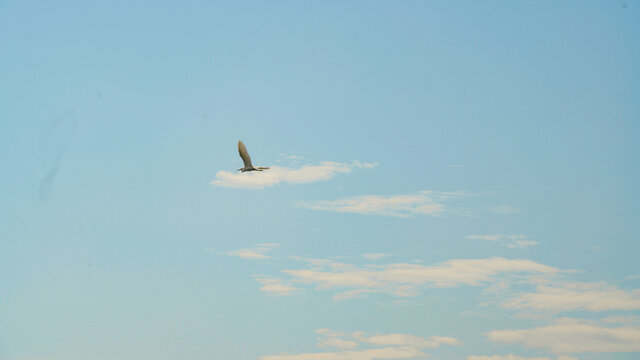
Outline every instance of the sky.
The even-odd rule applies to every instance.
[[[2,360],[149,359],[362,360],[410,359],[459,360],[632,360],[640,354],[640,196],[636,186],[640,183],[640,3],[635,1],[162,1],[158,2],[10,1],[0,1],[0,350]],[[241,173],[237,142],[245,143],[255,165],[270,170]]]

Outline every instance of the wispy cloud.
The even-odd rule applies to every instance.
[[[319,342],[317,347],[326,348],[349,349],[353,349],[358,347],[359,343],[356,341],[344,338],[349,335],[344,332],[340,332],[331,330],[329,329],[324,328],[315,330],[317,334],[322,335],[317,339]]]
[[[603,282],[593,283],[565,283],[558,286],[552,286],[542,285],[538,286],[536,292],[526,293],[520,295],[502,304],[505,308],[563,311],[583,310],[588,311],[633,310],[640,310],[640,289],[629,291],[621,289]]]
[[[216,175],[216,179],[210,183],[215,186],[235,188],[260,189],[273,186],[280,183],[290,183],[295,184],[316,182],[330,179],[341,173],[343,174],[350,173],[355,169],[369,169],[378,165],[374,163],[362,163],[358,161],[354,161],[349,163],[327,162],[323,162],[318,165],[304,165],[299,168],[294,168],[273,166],[271,169],[259,172],[257,171],[239,173],[224,171],[219,171]]]
[[[359,333],[355,333],[354,336],[362,342],[369,344],[380,346],[402,346],[418,348],[434,348],[443,345],[451,345],[456,346],[460,343],[458,339],[452,337],[432,336],[428,338],[423,338],[418,336],[407,334],[393,334],[381,335],[365,336]]]
[[[506,246],[510,248],[519,248],[517,249],[535,246],[539,244],[537,241],[523,239],[525,240],[517,240],[511,243],[508,243]]]
[[[282,153],[280,155],[281,158],[291,160],[298,161],[305,160],[305,157],[297,155],[293,155]]]
[[[268,277],[262,275],[258,275],[253,277],[264,286],[259,289],[269,295],[282,296],[287,296],[292,294],[299,289],[286,283],[281,279]]]
[[[525,357],[512,354],[504,355],[482,356],[468,356],[466,360],[552,360],[548,357]],[[578,360],[577,358],[569,356],[562,355],[557,358],[557,360]]]
[[[292,354],[282,353],[278,355],[262,356],[260,360],[365,360],[408,359],[429,356],[422,350],[428,348],[434,348],[444,345],[458,346],[460,341],[451,337],[432,336],[428,338],[407,334],[379,334],[367,336],[364,332],[345,333],[333,331],[329,329],[319,329],[315,331],[320,337],[318,346],[322,348],[335,348],[334,351]],[[360,347],[364,349],[353,350]]]
[[[565,318],[556,320],[555,324],[527,329],[490,331],[486,334],[487,338],[493,342],[513,344],[521,344],[528,348],[546,349],[558,354],[572,354],[592,352],[635,352],[640,351],[640,328],[629,326],[614,327],[604,326],[586,320]]]
[[[488,241],[501,243],[501,244],[510,248],[524,248],[534,246],[540,244],[536,241],[530,240],[524,235],[507,235],[498,234],[494,235],[474,235],[466,236],[467,239],[472,239]]]
[[[438,216],[443,214],[446,209],[445,203],[452,200],[469,195],[462,191],[450,192],[420,191],[419,193],[402,195],[381,196],[379,195],[370,195],[351,197],[335,200],[323,200],[312,202],[302,202],[297,205],[308,209],[350,213],[398,217],[411,217],[417,215],[421,215]]]
[[[355,297],[370,293],[385,293],[400,297],[409,297],[418,295],[422,286],[443,287],[453,287],[463,285],[479,286],[495,280],[496,275],[505,274],[515,275],[524,273],[530,275],[547,275],[556,273],[558,269],[528,260],[496,258],[487,259],[458,259],[431,266],[417,264],[399,263],[383,265],[371,265],[359,266],[327,260],[318,260],[308,261],[312,268],[289,270],[282,271],[293,277],[296,282],[311,284],[316,284],[318,289],[339,289],[343,290],[335,295],[334,299],[339,300]]]
[[[378,348],[362,350],[357,350],[330,352],[307,353],[295,354],[285,354],[264,356],[259,359],[263,360],[373,360],[396,359],[412,359],[418,357],[424,357],[428,355],[419,349],[399,347],[387,347],[385,348]]]
[[[364,253],[366,254],[362,254],[362,257],[369,260],[377,260],[386,257],[390,256],[392,254],[382,253]]]
[[[209,248],[205,248],[205,250],[215,252],[226,255],[231,256],[238,257],[249,260],[257,260],[268,259],[271,257],[267,253],[280,246],[279,244],[273,243],[263,243],[255,246],[255,247],[223,252],[217,252],[216,250]]]
[[[512,206],[504,205],[499,206],[489,207],[488,210],[492,212],[505,215],[509,215],[516,214],[520,213],[520,210]]]

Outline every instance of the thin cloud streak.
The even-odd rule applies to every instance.
[[[410,359],[429,356],[421,350],[427,348],[434,348],[444,345],[451,345],[456,346],[460,343],[458,339],[450,337],[433,336],[426,338],[408,334],[379,334],[368,336],[363,332],[359,331],[348,334],[343,332],[338,332],[327,329],[319,329],[315,332],[320,335],[318,347],[324,348],[334,347],[337,351],[331,351],[312,353],[286,354],[263,356],[259,358],[263,360],[374,360],[397,359]],[[366,346],[370,348],[358,350],[353,349]]]
[[[628,291],[621,289],[603,282],[597,283],[566,283],[559,286],[551,286],[541,285],[537,287],[536,292],[526,293],[520,295],[502,304],[504,308],[526,309],[560,311],[573,311],[577,310],[592,311],[635,310],[640,309],[640,289]]]
[[[566,354],[614,352],[633,352],[640,351],[640,328],[631,326],[617,327],[606,327],[583,320],[566,318],[557,320],[555,324],[527,329],[513,330],[501,330],[488,332],[486,336],[490,341],[509,344],[520,344],[528,348],[545,349],[557,354]]]
[[[507,235],[497,234],[495,235],[474,235],[466,236],[467,239],[478,240],[483,240],[493,242],[497,242],[509,248],[515,248],[519,249],[538,245],[539,243],[537,241],[529,240],[526,235]]]
[[[264,292],[268,295],[277,296],[287,296],[292,294],[300,289],[285,283],[282,279],[266,277],[267,276],[258,275],[254,278],[263,285],[260,290]]]
[[[350,173],[355,169],[370,169],[378,165],[375,163],[362,163],[358,161],[354,161],[349,163],[327,162],[323,162],[318,165],[305,165],[299,168],[294,168],[273,166],[271,169],[259,172],[255,171],[242,173],[237,173],[225,171],[219,171],[216,175],[216,179],[210,183],[215,186],[232,188],[261,189],[268,187],[274,186],[280,183],[300,184],[328,180],[334,177],[338,174],[345,174]]]
[[[287,354],[273,355],[260,357],[261,360],[374,360],[397,359],[412,359],[418,357],[425,357],[429,355],[418,349],[413,348],[393,347],[386,348],[380,348],[355,351],[346,351],[313,353]]]
[[[369,260],[377,260],[386,257],[390,256],[392,254],[384,253],[364,253],[366,254],[362,254],[362,257]]]
[[[510,354],[506,355],[502,355],[484,356],[467,356],[467,360],[552,360],[548,357],[525,357],[519,356],[517,355]]]
[[[560,270],[555,268],[528,260],[515,260],[500,258],[490,258],[488,259],[456,259],[432,266],[416,264],[399,263],[383,265],[368,265],[361,267],[351,264],[340,263],[327,260],[312,260],[308,262],[313,266],[308,269],[282,270],[293,277],[295,282],[310,284],[315,284],[318,289],[340,289],[345,290],[334,295],[334,300],[341,300],[372,293],[385,293],[400,297],[411,297],[419,295],[423,286],[440,287],[454,287],[462,285],[479,286],[495,280],[496,275],[505,274],[553,275]]]
[[[467,360],[552,360],[548,357],[525,357],[512,354],[504,355],[482,356],[467,356]],[[569,356],[562,355],[557,358],[557,360],[578,360],[577,358]]]
[[[456,346],[461,343],[458,339],[450,337],[432,336],[428,338],[424,338],[408,334],[398,334],[376,335],[367,337],[360,334],[354,334],[355,337],[362,342],[369,344],[380,346],[405,346],[419,348],[434,348],[443,345],[451,345]]]
[[[254,247],[250,248],[239,249],[231,251],[221,252],[217,252],[216,250],[209,248],[205,248],[205,250],[214,252],[222,254],[229,256],[238,257],[249,260],[262,260],[271,258],[267,253],[271,251],[280,246],[279,244],[275,243],[261,243],[263,244],[258,244]]]
[[[323,200],[312,202],[302,202],[297,205],[306,209],[370,215],[374,215],[394,217],[411,217],[418,215],[439,216],[443,214],[447,209],[444,203],[462,197],[469,195],[462,191],[450,192],[422,191],[416,194],[383,196],[377,195],[368,195],[346,198],[335,200]]]

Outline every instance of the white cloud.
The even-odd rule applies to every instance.
[[[314,353],[290,354],[285,354],[265,356],[260,357],[261,360],[372,360],[395,359],[412,359],[418,357],[425,357],[428,355],[418,349],[413,348],[391,347],[386,348],[379,348],[362,350]]]
[[[331,329],[322,328],[315,331],[322,336],[318,338],[318,347],[324,348],[331,347],[343,350],[348,349],[353,349],[358,347],[359,345],[357,341],[343,339],[347,334],[343,332],[339,332],[330,330]]]
[[[386,257],[390,256],[390,254],[384,253],[365,253],[367,254],[362,254],[362,257],[366,259],[373,260],[377,260]]]
[[[507,236],[499,234],[497,235],[474,235],[466,236],[467,239],[477,239],[489,241],[498,241],[505,238]],[[513,236],[509,236],[509,238],[524,238],[524,235],[515,235]]]
[[[494,242],[498,242],[510,248],[523,248],[538,245],[538,241],[528,240],[526,235],[507,235],[497,234],[495,235],[474,235],[466,236],[467,239],[473,239],[489,241]]]
[[[434,336],[427,338],[406,334],[395,334],[366,336],[363,332],[355,332],[348,334],[327,329],[319,329],[315,331],[320,335],[318,347],[336,347],[338,351],[294,354],[284,354],[264,356],[260,360],[373,360],[396,359],[410,359],[429,356],[421,350],[427,348],[433,348],[443,345],[458,345],[459,341],[455,338]],[[361,350],[352,350],[359,347],[369,347]]]
[[[266,253],[280,246],[279,244],[273,243],[263,243],[256,245],[256,247],[244,249],[238,249],[233,251],[223,252],[224,255],[239,257],[244,259],[253,260],[259,260],[271,258]],[[206,250],[211,250],[210,248]]]
[[[506,330],[492,331],[486,334],[487,338],[491,341],[502,343],[518,343],[528,348],[546,349],[558,354],[570,354],[596,352],[635,352],[640,351],[640,327],[625,326],[621,327],[605,327],[582,320],[576,319],[559,319],[553,325],[517,330]]]
[[[546,357],[525,357],[519,356],[517,355],[509,354],[508,355],[504,355],[482,356],[467,356],[467,360],[551,360],[550,358]]]
[[[504,355],[482,356],[468,356],[466,360],[552,360],[548,357],[525,357],[512,354]],[[557,358],[557,360],[578,360],[577,358],[570,356],[562,355]]]
[[[536,292],[522,294],[502,304],[504,307],[509,308],[562,311],[578,310],[595,311],[624,310],[636,310],[640,309],[640,289],[628,291],[601,282],[599,283],[566,283],[559,286],[551,286],[541,285],[537,287]]]
[[[297,282],[316,284],[319,289],[340,288],[346,291],[334,295],[335,300],[344,299],[369,293],[382,292],[401,297],[417,296],[421,287],[426,285],[436,287],[452,287],[462,285],[481,285],[493,280],[498,274],[517,274],[521,273],[549,275],[556,273],[558,269],[528,260],[496,258],[488,259],[462,259],[452,260],[432,266],[427,266],[416,264],[399,263],[383,265],[370,265],[361,267],[351,264],[340,263],[328,260],[308,260],[312,267],[307,269],[287,270],[282,271],[295,278]]]
[[[428,338],[424,338],[408,334],[389,334],[385,335],[376,335],[368,337],[360,335],[355,338],[365,343],[381,346],[405,346],[419,348],[434,348],[443,345],[451,345],[456,346],[460,343],[458,339],[449,337],[432,336]]]
[[[345,340],[337,338],[326,338],[328,339],[324,339],[319,343],[318,347],[334,347],[340,349],[353,349],[358,347],[358,343],[354,341]]]
[[[415,194],[384,196],[376,195],[369,195],[345,198],[336,200],[324,200],[313,202],[303,202],[298,205],[307,209],[339,212],[398,217],[410,217],[416,215],[422,215],[437,216],[442,214],[446,209],[444,203],[454,199],[468,195],[462,191],[452,192],[421,191]]]
[[[259,289],[269,295],[280,296],[286,296],[290,295],[295,292],[298,288],[284,283],[282,279],[268,277],[259,275],[254,278],[264,286]]]
[[[330,179],[340,173],[349,173],[358,168],[369,169],[378,165],[376,164],[354,161],[350,163],[324,162],[318,165],[305,165],[299,168],[294,168],[273,166],[271,169],[259,172],[257,171],[235,173],[226,171],[219,171],[216,175],[216,179],[210,183],[216,186],[235,188],[260,189],[273,186],[281,182],[298,184],[299,183],[308,183],[326,180]]]

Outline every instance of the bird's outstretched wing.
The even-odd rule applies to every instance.
[[[249,155],[245,145],[241,142],[243,141],[238,141],[238,148],[239,154],[243,161],[245,169],[246,168],[251,168],[253,167],[251,161],[251,159]]]

